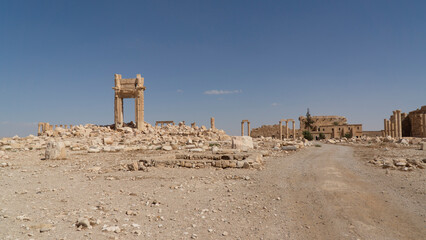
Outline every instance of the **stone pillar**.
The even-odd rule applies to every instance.
[[[73,125],[70,125],[70,129],[72,129]]]
[[[286,120],[286,139],[290,138],[289,137],[289,130],[288,123],[289,125],[289,120]]]
[[[144,93],[145,89],[144,84],[144,78],[141,77],[141,74],[137,74],[136,77],[136,88],[137,94],[135,100],[135,119],[136,125],[139,130],[143,130],[145,126],[144,121]]]
[[[401,110],[397,110],[395,111],[396,113],[396,137],[398,138],[402,138],[402,131],[401,114]]]
[[[38,123],[38,133],[39,137],[41,134],[41,130],[42,124],[40,123]]]
[[[250,122],[247,122],[248,128],[248,136],[251,136],[251,133]]]
[[[122,127],[123,123],[122,121],[123,117],[122,107],[123,105],[123,99],[121,98],[116,94],[114,102],[114,118],[115,126],[116,128],[121,127]]]
[[[211,129],[215,129],[215,121],[214,117],[211,117],[210,121],[211,119]]]
[[[391,122],[391,137],[394,138],[395,138],[395,124],[392,120]]]
[[[194,123],[191,123],[191,128],[195,128],[196,124],[196,122],[192,122]]]
[[[121,127],[122,127],[122,123],[123,123],[121,119],[123,114],[122,109],[123,104],[121,103],[123,102],[121,98],[119,97],[117,92],[120,90],[121,84],[121,75],[119,74],[115,74],[115,86],[113,89],[115,90],[114,101],[114,123],[116,128]]]
[[[283,133],[282,132],[282,122],[280,119],[279,124],[279,139],[282,140]]]
[[[386,137],[387,129],[387,119],[384,119],[384,130],[382,135],[384,136],[382,137]]]
[[[244,136],[244,122],[241,122],[241,136]]]
[[[421,137],[426,137],[426,114],[423,114],[423,136]]]
[[[391,136],[391,122],[388,118],[386,121],[387,121],[387,129],[386,136]]]
[[[293,125],[292,123],[293,131],[293,138],[295,141],[296,137],[296,131],[295,126],[295,122],[293,119]]]

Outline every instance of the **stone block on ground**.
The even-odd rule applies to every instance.
[[[67,154],[65,144],[62,142],[58,142],[50,141],[47,145],[45,153],[45,159],[60,160],[66,159],[67,158]]]
[[[249,136],[235,136],[233,137],[232,138],[232,148],[235,149],[239,149],[245,151],[249,150],[254,148],[253,141],[251,137]]]
[[[284,146],[283,145],[282,150],[289,151],[294,151],[298,149],[298,147],[294,145],[286,145],[288,146]]]

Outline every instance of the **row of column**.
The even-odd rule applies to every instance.
[[[280,130],[279,139],[282,140],[283,138],[282,124],[283,122],[287,123],[285,125],[286,132],[285,130],[286,136],[286,138],[289,138],[289,129],[288,124],[291,120],[292,121],[292,125],[293,139],[296,139],[296,134],[295,121],[292,119],[281,119],[279,122],[279,132]]]
[[[38,125],[38,135],[39,135],[47,131],[52,131],[58,127],[58,126],[62,128],[68,129],[68,125],[54,125],[56,126],[51,125],[48,123],[39,122]],[[72,129],[73,125],[69,125],[69,129]]]
[[[401,110],[395,110],[390,118],[391,119],[384,119],[384,136],[390,136],[394,138],[402,138],[402,123]]]

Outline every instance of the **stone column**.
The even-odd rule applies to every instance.
[[[241,136],[244,136],[244,122],[241,122]]]
[[[290,138],[289,137],[289,130],[288,123],[289,125],[289,120],[286,120],[286,139]]]
[[[391,121],[391,137],[394,138],[395,138],[395,123]]]
[[[295,141],[296,137],[296,131],[295,126],[295,122],[293,119],[293,125],[292,123],[293,131],[293,138]]]
[[[214,117],[211,117],[210,121],[211,119],[211,129],[215,129],[215,121]]]
[[[423,136],[421,137],[426,137],[426,114],[423,114]]]
[[[397,136],[397,120],[396,111],[393,111],[393,137],[396,138]]]
[[[248,136],[251,136],[251,133],[250,122],[247,122],[248,128]]]
[[[398,138],[402,138],[402,131],[401,114],[401,110],[397,110],[395,111],[396,113],[396,137]]]
[[[387,130],[389,131],[386,133],[386,136],[391,136],[392,135],[391,131],[392,132],[391,122],[388,118],[386,121],[387,121],[388,126]]]
[[[279,139],[282,140],[283,133],[282,132],[282,122],[280,119],[279,124]]]
[[[114,99],[114,123],[116,128],[122,126],[121,115],[122,117],[122,99],[119,97],[118,92],[120,90],[121,82],[121,75],[119,74],[115,74],[115,87],[112,88],[115,90]],[[121,112],[120,110],[121,108]]]
[[[121,99],[116,93],[114,101],[114,119],[115,127],[121,127],[120,115],[121,115],[120,109],[122,105],[121,103]]]
[[[386,137],[387,129],[387,119],[384,119],[384,128],[383,137]]]
[[[144,93],[145,89],[144,84],[144,78],[141,77],[141,74],[137,74],[136,77],[136,91],[137,91],[135,99],[135,120],[137,128],[140,130],[144,129],[145,125],[144,124]]]

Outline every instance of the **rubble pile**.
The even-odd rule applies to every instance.
[[[422,159],[410,158],[395,158],[379,157],[374,158],[374,159],[369,161],[369,163],[386,168],[392,169],[396,170],[396,169],[404,171],[411,171],[417,168],[421,169],[425,169],[426,167],[426,158]]]
[[[232,137],[226,134],[225,131],[214,128],[208,129],[204,126],[187,126],[181,123],[177,125],[153,126],[146,124],[144,130],[128,127],[113,129],[109,126],[99,126],[90,124],[75,126],[71,128],[64,128],[58,127],[53,130],[48,130],[37,136],[5,138],[0,140],[0,159],[8,159],[6,152],[11,151],[44,151],[44,160],[61,160],[69,158],[72,153],[79,154],[90,154],[114,152],[138,151],[151,158],[141,160],[137,163],[132,163],[124,167],[128,170],[146,170],[147,167],[156,166],[200,168],[207,166],[225,168],[261,168],[263,156],[271,156],[290,153],[311,144],[304,140],[281,140],[270,138],[253,138],[246,136],[236,136]]]
[[[351,138],[332,139],[322,140],[327,143],[334,144],[352,144],[367,145],[365,146],[372,145],[378,145],[394,147],[417,147],[421,150],[426,150],[426,138],[416,138],[410,137],[398,139],[399,138],[393,138],[389,136],[385,137],[373,137]]]

